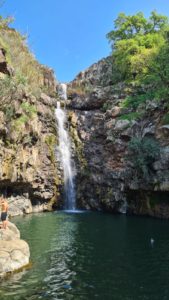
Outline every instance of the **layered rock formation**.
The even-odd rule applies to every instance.
[[[37,86],[31,83],[29,85],[25,84],[25,78],[20,75],[13,76],[12,69],[8,62],[5,50],[1,49],[0,54],[0,87],[2,96],[0,102],[0,192],[6,196],[9,202],[9,215],[15,215],[53,209],[53,205],[57,205],[57,201],[60,193],[61,179],[60,172],[55,157],[55,152],[57,141],[57,137],[54,112],[56,104],[56,89],[57,83],[52,70],[40,65],[35,61],[28,60],[28,62],[35,66],[32,72],[36,70],[36,64],[41,76],[37,81]],[[15,39],[18,34],[14,31],[9,31],[10,37],[13,33]],[[27,59],[27,48],[24,55]]]
[[[0,229],[0,278],[5,276],[6,275],[18,270],[28,265],[29,263],[30,253],[28,244],[24,241],[20,239],[20,233],[16,226],[13,224],[9,222],[6,230],[2,229]],[[0,226],[2,225],[1,223]]]
[[[164,119],[166,118],[168,110],[164,101],[158,102],[147,99],[144,103],[139,105],[137,111],[133,111],[129,108],[124,108],[123,104],[127,96],[134,94],[137,88],[134,83],[127,84],[121,83],[113,85],[111,81],[111,71],[113,67],[111,63],[111,59],[107,58],[94,65],[77,76],[74,81],[69,84],[69,100],[67,104],[70,110],[71,134],[74,142],[75,154],[77,162],[77,191],[78,205],[88,209],[105,210],[115,212],[125,212],[126,210],[131,213],[148,215],[160,217],[169,217],[169,149],[169,126]],[[146,138],[158,143],[160,153],[149,169],[150,173],[148,177],[138,176],[137,171],[134,167],[133,163],[128,159],[129,143],[134,137],[143,140]],[[146,87],[142,86],[139,92],[143,94]]]

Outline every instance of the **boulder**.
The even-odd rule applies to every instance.
[[[120,114],[121,108],[117,106],[114,106],[111,111],[111,115],[112,117],[116,117]]]
[[[115,125],[115,128],[113,128],[117,131],[121,131],[125,129],[130,125],[130,121],[126,120],[118,120]]]
[[[17,195],[19,196],[15,196],[17,197],[11,196],[9,199],[8,197],[9,209],[8,213],[10,217],[26,214],[32,213],[32,204],[29,198],[27,197]]]
[[[20,239],[20,233],[16,226],[12,223],[8,221],[8,226],[6,230],[1,228],[0,231],[0,277],[4,277],[6,275],[10,273],[18,270],[24,267],[29,264],[30,253],[28,244],[23,240]]]

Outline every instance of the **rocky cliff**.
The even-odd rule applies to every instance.
[[[169,114],[167,101],[163,99],[157,100],[148,97],[149,86],[137,84],[134,80],[129,83],[125,82],[113,83],[112,77],[113,65],[111,57],[107,57],[79,74],[73,81],[68,84],[68,98],[66,102],[73,154],[76,163],[77,171],[76,182],[78,207],[83,208],[115,212],[124,212],[162,217],[169,217],[169,207],[168,203],[169,189]],[[63,174],[58,160],[57,149],[58,139],[54,112],[58,96],[58,84],[51,69],[39,64],[26,46],[24,38],[15,30],[5,26],[0,29],[0,89],[1,93],[0,102],[0,192],[8,198],[10,208],[9,215],[15,215],[53,209],[61,206],[63,191]]]
[[[69,116],[71,124],[70,132],[74,143],[76,162],[77,160],[77,191],[78,205],[83,208],[116,212],[125,212],[143,215],[148,215],[160,217],[169,217],[169,128],[168,107],[166,101],[158,101],[147,98],[140,102],[136,109],[125,104],[137,94],[143,96],[147,93],[148,86],[137,86],[134,82],[113,84],[112,79],[112,70],[113,66],[110,56],[93,65],[85,71],[80,73],[69,85],[68,89],[69,99],[67,105],[70,111]]]
[[[34,57],[29,51],[22,36],[14,30],[7,27],[1,28],[0,37],[0,90],[1,92],[0,105],[0,192],[8,198],[10,210],[8,214],[13,215],[53,209],[53,205],[57,205],[61,183],[60,174],[55,157],[55,153],[57,141],[57,137],[54,112],[56,104],[56,89],[57,83],[52,70],[39,64]]]

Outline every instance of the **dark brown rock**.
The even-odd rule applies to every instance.
[[[158,104],[147,99],[146,104],[138,109],[140,116],[134,120],[125,119],[125,114],[130,114],[133,110],[126,108],[121,109],[124,99],[137,87],[130,85],[128,86],[123,83],[119,84],[113,86],[111,81],[107,81],[107,84],[101,85],[103,77],[107,78],[108,74],[102,74],[101,62],[98,62],[98,69],[96,64],[78,75],[73,82],[71,82],[68,89],[77,89],[77,93],[71,95],[68,106],[70,109],[74,109],[75,122],[70,118],[71,127],[70,129],[75,150],[74,155],[76,159],[77,167],[77,196],[79,206],[88,209],[105,210],[113,212],[125,212],[126,209],[130,213],[169,218],[169,206],[167,202],[164,198],[160,199],[160,195],[165,194],[169,199],[169,159],[168,155],[169,139],[169,134],[168,125],[162,125],[161,122],[164,112],[163,105]],[[133,137],[142,138],[151,138],[159,143],[160,151],[160,156],[151,167],[149,179],[138,178],[132,164],[127,159],[128,147],[128,143]],[[160,201],[154,205],[150,205],[152,200],[151,195],[157,195]],[[85,87],[83,94],[78,92],[79,87]],[[142,197],[139,192],[143,190]],[[144,91],[146,87],[141,87]],[[103,67],[105,62],[103,59]],[[130,200],[131,193],[133,195]]]
[[[13,70],[11,66],[9,66],[8,62],[7,64],[6,55],[6,51],[2,48],[0,48],[0,73],[6,74],[10,76],[12,76],[14,71]]]

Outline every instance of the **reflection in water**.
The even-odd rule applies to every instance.
[[[88,300],[92,299],[107,300],[169,300],[169,294],[168,280],[169,274],[169,253],[168,226],[169,222],[143,218],[132,218],[124,216],[116,216],[91,213],[74,214],[60,213],[49,213],[30,216],[23,218],[15,218],[14,220],[17,226],[21,229],[22,235],[28,242],[30,246],[33,265],[32,269],[14,275],[7,281],[0,282],[0,300],[22,300],[27,299],[32,300],[45,299],[54,300],[58,299],[69,300]],[[152,236],[155,240],[154,247],[151,247],[150,240]]]
[[[50,267],[47,271],[47,273],[43,281],[47,284],[50,295],[62,295],[65,288],[69,289],[72,285],[72,283],[76,274],[71,267],[71,261],[76,261],[76,247],[74,247],[74,241],[76,234],[78,224],[71,216],[71,222],[65,219],[56,230],[56,235],[53,236],[51,243],[51,248],[48,254],[50,257]]]

